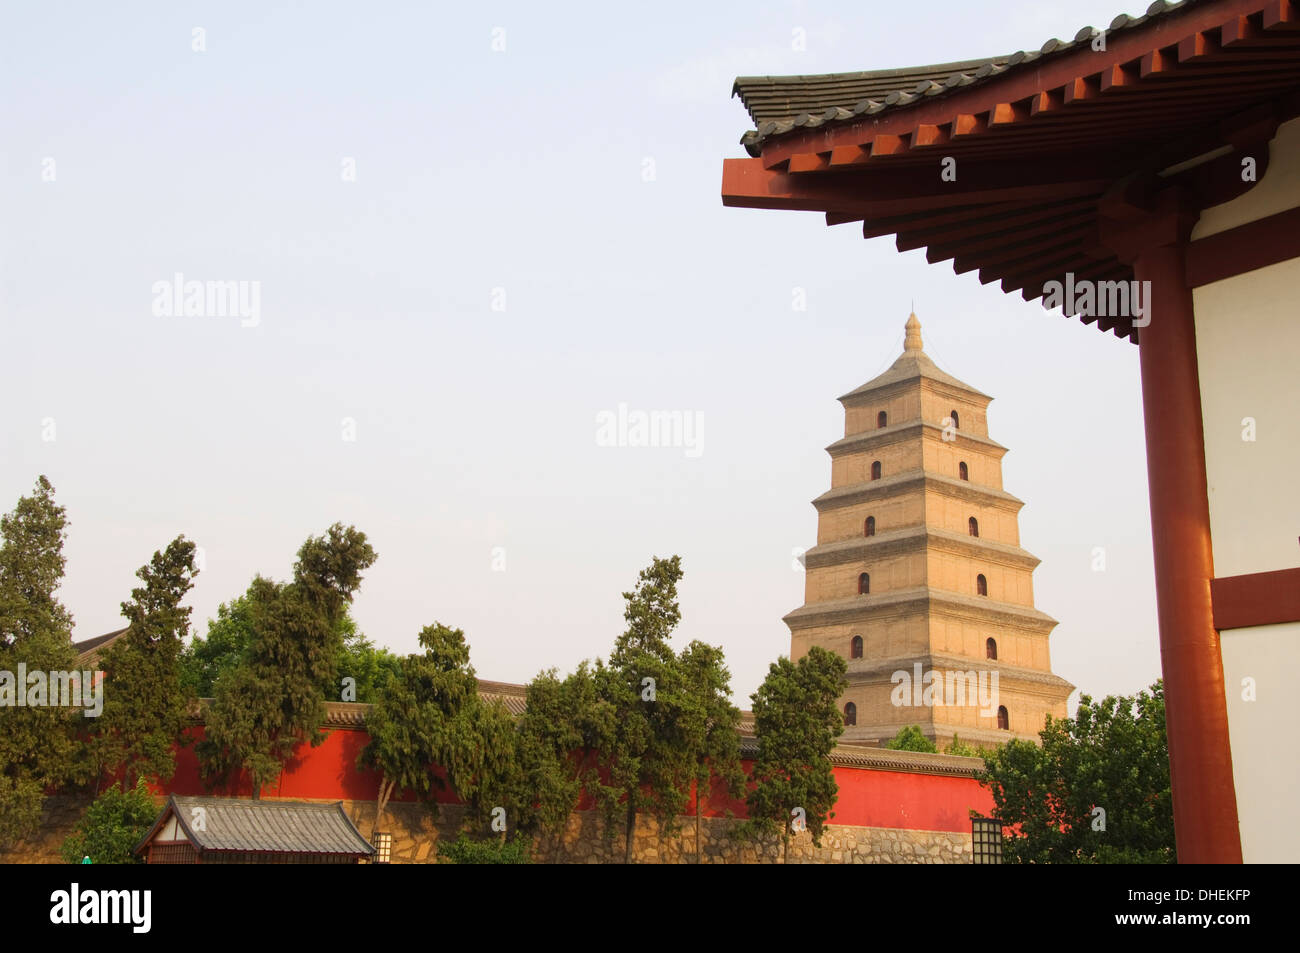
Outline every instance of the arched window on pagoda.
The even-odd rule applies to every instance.
[[[973,516],[968,519],[968,527],[969,535],[973,537],[979,537],[979,529],[977,519]]]
[[[1009,730],[1009,717],[1007,708],[1004,706],[999,706],[997,713],[997,726],[999,730]]]
[[[958,413],[955,409],[950,411],[951,424],[954,429],[959,429],[959,418]]]
[[[887,425],[888,416],[886,411],[880,411],[877,416],[877,424],[878,428],[885,428]]]
[[[874,516],[870,516],[866,518],[864,529],[864,535],[868,537],[874,536],[876,532],[876,521]]]
[[[959,463],[959,478],[964,481],[969,481],[969,473],[967,463],[963,461]]]
[[[861,636],[854,636],[851,642],[851,648],[850,655],[851,659],[860,659],[863,655],[863,640]]]
[[[864,572],[860,574],[858,582],[858,594],[869,594],[870,590],[870,579],[869,574]]]
[[[849,702],[844,705],[844,722],[846,726],[856,726],[856,704]]]
[[[986,639],[986,659],[995,660],[998,658],[997,651],[997,645],[995,639],[991,637]]]
[[[881,462],[879,461],[874,461],[871,466],[871,480],[877,480],[881,478],[882,471]]]
[[[977,594],[981,596],[988,596],[987,578],[982,574],[977,574],[976,585]]]

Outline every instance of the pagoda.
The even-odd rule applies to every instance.
[[[784,617],[792,636],[791,657],[796,660],[816,644],[847,659],[849,684],[839,703],[845,719],[844,744],[883,745],[907,725],[916,725],[942,748],[956,735],[974,745],[994,745],[1014,736],[1037,741],[1047,715],[1064,718],[1072,685],[1050,671],[1049,637],[1057,621],[1033,607],[1032,572],[1040,561],[1020,547],[1017,515],[1024,503],[1002,489],[1001,460],[1007,449],[989,438],[986,412],[991,398],[939,369],[923,350],[920,323],[914,313],[907,319],[903,354],[884,373],[840,398],[845,410],[845,436],[827,447],[832,462],[830,490],[813,501],[818,513],[817,545],[805,552],[806,584],[804,605]]]

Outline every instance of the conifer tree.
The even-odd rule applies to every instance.
[[[180,655],[188,632],[190,608],[179,605],[193,585],[195,544],[180,535],[135,574],[144,584],[132,591],[132,600],[122,603],[123,616],[128,620],[128,630],[103,654],[102,663],[106,678],[103,711],[94,726],[91,744],[96,765],[102,770],[124,769],[123,789],[132,790],[140,778],[170,779],[175,769],[174,744],[181,741],[192,698],[182,684]]]
[[[602,697],[591,665],[584,660],[575,671],[561,680],[554,669],[541,672],[527,685],[526,708],[518,723],[517,746],[521,791],[514,799],[522,827],[550,841],[552,862],[559,861],[570,816],[587,793],[594,797],[600,788],[599,753],[611,747],[615,733],[615,709]]]
[[[323,739],[324,700],[319,686],[334,683],[341,644],[340,619],[360,584],[362,572],[374,563],[376,557],[365,536],[354,528],[335,524],[322,536],[307,539],[299,551],[292,583],[284,584],[257,577],[249,590],[253,637],[243,662],[216,683],[214,700],[206,712],[204,740],[196,747],[208,780],[230,784],[244,770],[252,783],[254,797],[277,776],[283,764],[303,740],[317,746]]]
[[[253,640],[252,595],[246,592],[218,606],[216,619],[208,619],[206,636],[197,636],[183,649],[182,662],[185,685],[198,698],[211,698],[214,694],[214,686],[221,676],[232,671],[245,661]],[[341,645],[334,680],[320,683],[320,694],[327,700],[351,700],[368,703],[376,700],[379,688],[396,669],[399,657],[385,648],[377,647],[359,629],[346,606],[337,623]],[[345,675],[355,679],[355,698],[342,699],[342,679]]]
[[[815,645],[796,664],[783,656],[771,665],[767,677],[752,698],[758,749],[751,778],[755,785],[747,797],[749,820],[742,830],[757,836],[781,831],[783,863],[787,856],[793,821],[799,811],[817,846],[838,793],[829,756],[845,727],[836,702],[847,684],[845,659]]]
[[[625,863],[631,863],[637,814],[647,812],[659,820],[662,834],[676,833],[680,813],[687,804],[694,767],[686,734],[686,684],[680,661],[668,641],[680,618],[676,587],[682,576],[679,555],[666,559],[654,558],[651,565],[640,572],[635,590],[624,593],[627,628],[615,643],[608,665],[597,665],[595,675],[602,697],[614,710],[613,741],[599,753],[606,781],[595,786],[610,832],[622,815]]]
[[[701,817],[708,806],[715,782],[721,785],[721,791],[727,799],[743,796],[745,776],[740,762],[739,733],[740,711],[730,700],[730,674],[725,665],[722,649],[694,640],[681,655],[680,664],[684,679],[683,704],[683,733],[687,746],[687,759],[694,785],[695,815],[695,862],[699,864],[701,856]]]
[[[65,509],[54,502],[54,489],[45,476],[39,476],[33,495],[20,498],[14,510],[0,518],[0,674],[0,694],[7,702],[0,709],[0,844],[7,844],[33,833],[38,826],[46,789],[86,777],[86,763],[81,756],[76,733],[87,729],[83,710],[48,706],[16,707],[17,693],[27,691],[28,686],[16,684],[20,663],[30,671],[71,671],[76,657],[71,643],[72,618],[56,596],[65,568],[63,549],[67,524]]]
[[[432,795],[449,787],[469,805],[469,817],[475,822],[485,822],[494,807],[502,806],[517,786],[512,779],[515,769],[514,722],[500,704],[483,704],[463,631],[435,623],[422,629],[418,641],[425,651],[402,658],[396,675],[387,683],[366,719],[370,741],[359,757],[358,764],[376,770],[382,774],[375,821],[377,830],[393,793],[409,789],[437,811]],[[430,770],[435,765],[445,773],[445,780]]]

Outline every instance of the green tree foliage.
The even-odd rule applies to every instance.
[[[994,749],[982,746],[973,746],[961,741],[958,735],[954,734],[951,743],[944,749],[944,753],[951,755],[969,757],[985,757],[992,754]]]
[[[514,830],[522,818],[521,773],[518,761],[516,723],[501,701],[485,702],[476,692],[468,708],[456,723],[458,736],[450,740],[439,762],[446,770],[451,787],[468,808],[464,823],[473,830],[486,831],[490,823],[499,822]],[[504,814],[494,817],[499,808]]]
[[[990,789],[995,803],[995,815],[1010,829],[1004,837],[1003,856],[1007,862],[1038,863],[1172,863],[1176,861],[1162,681],[1155,682],[1151,688],[1132,697],[1107,697],[1096,703],[1089,695],[1082,696],[1075,719],[1048,719],[1040,747],[1015,738],[987,757],[982,783]],[[1104,809],[1104,831],[1101,827],[1102,817],[1093,810]]]
[[[321,686],[337,683],[342,638],[339,621],[360,584],[362,571],[372,565],[376,557],[363,532],[336,523],[321,537],[308,538],[299,551],[292,583],[284,584],[257,577],[248,592],[252,637],[242,662],[215,684],[213,701],[206,712],[204,740],[196,747],[208,781],[230,784],[242,769],[252,781],[254,797],[279,774],[283,764],[303,740],[317,745],[325,738],[319,729],[325,715]]]
[[[885,745],[885,749],[918,752],[937,753],[938,749],[934,742],[927,738],[918,725],[910,725],[903,728]]]
[[[185,648],[182,658],[186,686],[196,697],[212,698],[218,680],[244,662],[253,639],[252,590],[218,606],[217,618],[208,621],[206,638],[196,636]],[[325,700],[340,700],[343,676],[355,678],[355,702],[373,703],[387,679],[396,673],[399,657],[385,648],[377,647],[362,633],[346,607],[337,624],[340,647],[336,668],[337,680],[327,683],[322,679],[319,690]]]
[[[457,839],[439,847],[437,859],[439,863],[462,864],[531,864],[532,860],[529,839],[520,833],[505,841],[497,839],[478,839],[462,834]]]
[[[450,788],[468,804],[471,821],[485,822],[493,807],[506,806],[511,791],[517,788],[513,720],[500,704],[483,704],[463,631],[437,623],[422,629],[418,641],[425,651],[402,658],[396,675],[387,683],[366,719],[370,741],[358,758],[358,764],[382,774],[375,825],[382,823],[383,813],[393,793],[408,790],[424,800],[436,814],[433,793]],[[445,772],[446,780],[429,769],[435,764]]]
[[[187,686],[197,698],[213,698],[216,683],[243,663],[253,635],[252,600],[251,591],[218,606],[216,619],[208,619],[206,637],[195,636],[182,653],[183,677]]]
[[[71,671],[76,657],[71,644],[72,618],[56,597],[66,565],[63,550],[67,524],[65,510],[54,502],[54,487],[41,475],[31,496],[21,497],[13,511],[0,517],[0,672],[9,673],[7,683],[0,674],[0,693],[7,693],[11,703],[27,687],[15,684],[20,662],[30,671]],[[76,734],[86,729],[84,711],[57,707],[13,707],[0,707],[0,844],[7,844],[36,832],[46,789],[86,778],[88,772]]]
[[[323,686],[323,692],[326,699],[339,700],[342,680],[346,676],[355,679],[355,698],[350,699],[360,703],[372,703],[376,701],[388,679],[397,674],[401,657],[383,647],[378,647],[361,632],[349,613],[345,612],[340,623],[342,643],[337,665],[338,680],[330,686]]]
[[[781,833],[783,858],[787,856],[792,822],[796,809],[802,809],[807,828],[817,846],[838,794],[829,756],[845,727],[836,702],[847,685],[845,660],[841,656],[815,646],[795,664],[783,656],[773,663],[765,680],[752,698],[758,749],[751,777],[754,786],[747,797],[749,819],[739,830],[742,835],[761,836]]]
[[[103,654],[102,662],[106,680],[103,714],[95,721],[91,742],[95,764],[105,770],[124,769],[124,785],[131,789],[138,778],[170,779],[175,769],[174,744],[181,742],[191,700],[182,685],[180,656],[189,627],[190,609],[179,604],[193,585],[195,545],[180,535],[135,574],[144,584],[132,591],[132,600],[122,603],[122,611],[129,624],[128,631]]]
[[[68,863],[79,863],[88,855],[94,864],[125,864],[142,862],[130,852],[145,835],[160,813],[143,779],[134,787],[125,789],[116,784],[99,795],[91,804],[79,823],[60,848],[62,859]]]
[[[666,559],[654,558],[651,565],[640,572],[635,590],[624,593],[626,630],[616,641],[608,665],[597,664],[595,675],[601,697],[614,710],[614,735],[598,753],[603,781],[595,782],[593,793],[601,807],[610,833],[622,820],[625,863],[631,863],[637,814],[644,812],[659,818],[662,833],[674,833],[688,801],[695,768],[687,736],[688,708],[686,676],[668,638],[681,619],[676,587],[682,576],[679,556]]]
[[[684,686],[682,693],[682,735],[686,744],[686,757],[695,791],[695,863],[701,860],[702,828],[701,819],[708,806],[715,782],[720,784],[725,798],[738,798],[744,795],[745,777],[740,759],[739,710],[730,700],[730,674],[721,648],[694,641],[682,652],[679,660]]]
[[[612,746],[615,735],[615,709],[601,695],[593,667],[585,661],[572,673],[561,680],[554,669],[542,672],[527,685],[526,708],[518,723],[516,744],[521,790],[513,799],[521,829],[538,832],[549,843],[552,862],[559,861],[570,814],[577,809],[585,791],[599,787],[599,753]]]

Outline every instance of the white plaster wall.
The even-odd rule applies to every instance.
[[[1300,863],[1300,826],[1294,823],[1296,799],[1300,789],[1300,732],[1295,713],[1295,673],[1300,670],[1300,622],[1222,631],[1221,642],[1230,738],[1243,856],[1247,863]],[[1243,700],[1243,679],[1254,679],[1255,701]]]
[[[1232,201],[1204,210],[1191,235],[1192,240],[1203,238],[1300,205],[1300,117],[1280,125],[1270,145],[1270,157],[1267,172],[1252,189]]]
[[[1293,259],[1195,289],[1194,296],[1208,491],[1216,577],[1300,567],[1300,259]],[[1254,440],[1243,439],[1246,418],[1254,420]]]

